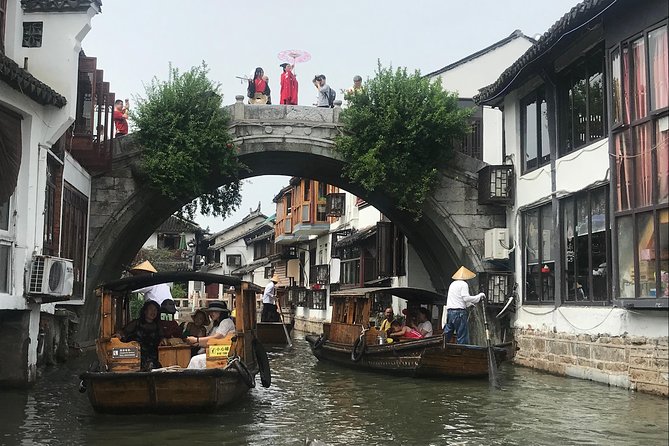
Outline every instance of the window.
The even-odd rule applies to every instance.
[[[356,285],[360,285],[361,282],[360,277],[360,249],[355,246],[351,246],[342,248],[341,252],[340,271],[340,284]]]
[[[271,248],[272,244],[269,240],[265,239],[257,242],[253,244],[254,252],[254,260],[260,259],[268,256],[271,252]]]
[[[585,192],[565,199],[561,202],[562,222],[563,275],[562,282],[564,290],[563,299],[568,302],[595,301],[608,301],[609,293],[608,281],[610,277],[608,255],[608,242],[610,235],[608,220],[608,187],[604,187]]]
[[[234,254],[230,255],[226,255],[226,265],[228,266],[237,267],[241,266],[242,263],[241,254]]]
[[[604,53],[601,47],[587,53],[585,57],[566,69],[558,88],[559,106],[560,156],[568,153],[605,136],[604,119]]]
[[[61,233],[61,256],[73,260],[74,278],[74,282],[73,295],[80,298],[83,297],[85,273],[85,266],[87,251],[87,233],[88,225],[87,221],[88,213],[88,198],[67,183],[64,183],[63,192],[62,226]]]
[[[669,297],[669,247],[667,243],[669,223],[669,98],[667,89],[669,84],[669,60],[667,22],[648,29],[612,49],[608,57],[612,74],[611,98],[613,112],[610,150],[612,154],[612,182],[614,189],[614,242],[617,248],[617,276],[612,280],[617,289],[616,298],[646,298]]]
[[[541,303],[554,301],[554,285],[555,281],[554,272],[555,261],[552,248],[553,240],[553,219],[551,204],[523,212],[523,230],[525,273],[525,279],[524,302]]]
[[[44,233],[43,254],[48,255],[57,255],[58,249],[58,240],[57,227],[56,223],[58,218],[57,185],[58,179],[57,180],[58,168],[53,162],[47,162],[47,168],[45,197],[44,222]]]
[[[11,263],[11,255],[12,249],[11,240],[9,239],[10,221],[10,201],[9,200],[0,203],[0,293],[9,293],[9,270]]]
[[[270,266],[268,266],[264,268],[264,277],[265,279],[269,279],[272,277],[273,273],[273,268]]]
[[[314,290],[310,291],[309,307],[313,309],[322,310],[326,310],[326,298],[327,298],[325,288],[320,290]]]
[[[22,46],[29,48],[36,48],[42,46],[43,28],[43,22],[23,22],[23,37]]]
[[[533,170],[550,162],[550,149],[548,133],[548,116],[547,105],[543,89],[539,89],[525,98],[521,102],[521,124],[522,128],[521,139],[521,148],[523,155],[523,173]]]
[[[303,180],[302,184],[303,192],[303,201],[307,201],[305,202],[312,201],[310,200],[311,186],[311,181],[309,180]]]
[[[6,25],[7,5],[7,0],[0,0],[0,53],[5,53],[5,29]]]

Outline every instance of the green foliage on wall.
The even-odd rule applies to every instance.
[[[198,208],[204,214],[226,216],[240,204],[240,183],[238,173],[243,167],[238,160],[228,128],[229,117],[222,108],[222,98],[219,85],[208,78],[208,69],[204,63],[199,66],[182,73],[170,66],[168,79],[164,82],[155,78],[145,88],[146,97],[138,99],[137,106],[131,113],[132,120],[138,129],[135,136],[144,148],[142,166],[152,185],[164,195],[179,202],[190,200],[183,210],[192,219]],[[221,187],[211,183],[210,178],[221,173],[229,177],[231,182]],[[200,198],[190,201],[194,196]]]
[[[410,74],[405,68],[384,67],[379,63],[375,76],[367,81],[362,90],[346,95],[349,107],[342,111],[341,120],[344,125],[344,134],[336,139],[336,146],[348,163],[344,173],[349,179],[370,191],[378,190],[387,193],[395,199],[398,207],[409,212],[417,219],[421,216],[423,204],[437,181],[439,167],[446,163],[456,141],[462,140],[470,129],[469,119],[472,110],[459,108],[457,95],[443,90],[440,79],[431,80],[421,76],[419,71]]]

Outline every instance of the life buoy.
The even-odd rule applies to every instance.
[[[233,359],[231,364],[236,368],[243,382],[250,388],[255,387],[255,381],[253,376],[246,365],[238,358]]]
[[[260,342],[254,339],[253,344],[253,348],[255,357],[258,365],[261,382],[262,386],[266,388],[271,387],[271,372],[268,357],[266,351]]]
[[[366,343],[362,337],[356,339],[353,345],[353,348],[351,354],[351,360],[354,362],[358,362],[362,357],[365,352],[366,348]]]
[[[327,339],[325,335],[326,334],[321,334],[314,344],[314,349],[319,349],[323,346]]]

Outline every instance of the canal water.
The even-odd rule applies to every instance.
[[[509,365],[501,366],[502,390],[490,390],[487,380],[445,381],[409,379],[354,371],[315,361],[303,339],[297,339],[292,350],[277,349],[270,353],[274,384],[268,390],[259,385],[235,405],[213,414],[165,416],[145,415],[123,416],[99,415],[93,412],[85,395],[78,393],[78,375],[93,358],[82,357],[44,371],[39,382],[30,390],[0,392],[0,445],[303,445],[318,439],[315,444],[340,445],[662,445],[668,444],[669,402],[664,399],[580,380],[557,377]]]

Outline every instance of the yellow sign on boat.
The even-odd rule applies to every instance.
[[[208,357],[227,357],[229,353],[231,346],[230,344],[217,344],[213,345],[208,345]]]

